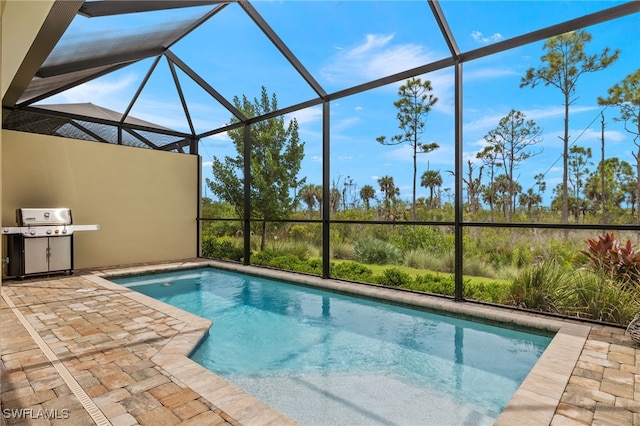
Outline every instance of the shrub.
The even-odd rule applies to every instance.
[[[532,260],[532,253],[529,247],[515,246],[512,251],[511,256],[511,265],[515,267],[521,268],[530,265]]]
[[[557,291],[563,283],[565,276],[564,271],[555,262],[551,261],[529,267],[525,269],[515,278],[509,291],[507,297],[508,302],[516,306],[524,308],[555,312],[554,299]]]
[[[493,281],[489,282],[476,282],[472,284],[469,282],[465,282],[464,287],[464,297],[467,299],[503,304],[508,296],[510,287],[508,284]]]
[[[352,244],[344,242],[332,242],[330,249],[331,249],[331,257],[335,259],[353,259],[354,253]]]
[[[280,269],[301,272],[307,272],[311,273],[313,268],[312,269],[311,265],[293,254],[286,254],[277,256],[271,259],[268,266]]]
[[[371,282],[373,275],[373,271],[369,268],[357,262],[344,262],[340,263],[331,263],[331,276],[335,278],[343,279],[361,282]]]
[[[455,281],[453,276],[436,274],[421,274],[416,276],[413,282],[408,288],[414,290],[443,295],[452,296],[455,294]]]
[[[204,234],[202,244],[202,256],[206,258],[223,259],[227,259],[237,261],[241,261],[244,255],[243,249],[235,246],[233,238],[225,236],[221,237],[212,237]]]
[[[275,257],[279,255],[273,251],[269,250],[265,250],[257,252],[251,254],[251,262],[252,264],[268,266],[270,261]]]
[[[321,224],[310,223],[308,224],[298,224],[292,225],[289,231],[289,236],[295,241],[301,241],[308,242],[312,243],[316,245],[320,245],[321,241],[322,231]]]
[[[405,254],[405,265],[411,267],[441,272],[452,273],[455,271],[455,256],[453,251],[449,250],[442,253],[438,253],[422,249],[420,250],[411,250]]]
[[[452,238],[447,237],[441,228],[433,226],[402,226],[398,234],[391,237],[391,243],[395,246],[402,250],[403,253],[412,250],[427,250],[433,253],[442,253],[452,249],[454,244]]]
[[[630,239],[623,245],[615,237],[613,233],[607,233],[603,236],[599,236],[597,241],[593,239],[587,239],[588,249],[580,251],[579,259],[585,262],[590,269],[597,274],[603,274],[609,279],[620,284],[623,289],[633,289],[640,290],[640,252],[632,245]]]
[[[322,273],[322,261],[318,259],[304,260],[294,254],[280,254],[269,250],[266,250],[252,254],[251,259],[252,264],[272,267],[278,269],[321,275]]]
[[[465,257],[463,261],[463,274],[465,275],[481,277],[494,278],[496,277],[496,273],[492,266],[481,259],[469,257]]]
[[[304,242],[294,242],[293,244],[289,243],[280,249],[279,253],[286,254],[292,254],[301,259],[302,260],[307,260],[309,256],[309,245]]]
[[[440,267],[437,269],[442,272],[455,273],[455,251],[451,250],[444,253],[440,257]]]
[[[354,255],[355,259],[361,262],[373,264],[398,264],[402,259],[402,254],[398,248],[385,241],[369,238],[365,238],[356,242],[354,246]]]
[[[538,261],[542,262],[554,260],[558,264],[563,267],[569,267],[575,255],[575,248],[576,246],[574,242],[568,239],[552,239],[550,240],[545,240],[544,244],[539,244],[533,248],[533,254]]]
[[[443,262],[444,256],[443,254],[436,254],[427,250],[420,249],[418,250],[411,250],[405,253],[404,258],[404,265],[410,267],[435,271],[440,271],[444,272],[445,267],[443,265],[447,262]]]
[[[564,314],[624,325],[631,321],[636,313],[640,311],[640,298],[636,291],[621,288],[615,281],[583,270],[579,270],[572,273],[560,290],[557,305],[559,311]]]
[[[383,271],[382,275],[375,276],[375,280],[380,284],[386,286],[396,287],[405,286],[409,286],[413,281],[412,277],[408,273],[404,272],[397,268],[390,268]]]

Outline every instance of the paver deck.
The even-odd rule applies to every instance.
[[[105,273],[118,274],[207,264],[260,273],[287,279],[291,274],[199,260],[172,264],[125,267],[104,271],[89,271],[76,275],[3,282],[0,316],[1,423],[9,425],[136,425],[290,425],[297,423],[188,359],[188,354],[205,335],[212,323],[102,279]],[[297,275],[296,280],[349,291],[363,292],[372,297],[394,297],[398,302],[415,303],[418,299],[427,306],[500,322],[516,322],[526,326],[557,331],[555,338],[495,424],[544,425],[640,425],[640,350],[620,328],[560,320],[471,304],[463,304],[375,287],[355,285]]]

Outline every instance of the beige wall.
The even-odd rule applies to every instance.
[[[75,269],[155,261],[184,259],[196,257],[197,173],[198,157],[171,153],[2,130],[2,226],[15,225],[15,210],[20,207],[67,207],[72,209],[74,224],[101,224],[102,230],[76,233],[74,239]]]
[[[1,0],[0,9],[0,82],[2,99],[4,100],[10,85],[15,77],[42,26],[54,3],[54,0],[31,1]],[[0,131],[0,171],[1,173],[3,137]],[[0,259],[4,259],[4,245],[0,243]],[[0,185],[0,211],[2,208],[2,185]],[[32,75],[23,76],[27,81],[31,79]],[[0,261],[3,270],[6,265]]]

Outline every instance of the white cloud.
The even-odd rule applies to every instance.
[[[123,112],[132,96],[132,86],[139,83],[139,79],[134,72],[117,79],[99,79],[90,81],[70,89],[46,99],[41,103],[86,103],[90,102],[100,106],[118,111]],[[126,101],[121,100],[126,98]]]
[[[469,123],[464,123],[464,130],[468,132],[471,131],[478,131],[487,130],[491,128],[495,128],[499,122],[507,113],[495,113],[493,114],[485,115]]]
[[[537,120],[552,117],[564,117],[564,106],[559,106],[557,107],[548,108],[540,109],[534,109],[523,111],[527,119]],[[600,109],[596,106],[574,106],[576,107],[571,107],[570,112],[572,115],[584,112],[587,112]]]
[[[302,109],[286,115],[285,118],[288,121],[295,118],[300,126],[309,123],[314,123],[320,121],[322,118],[322,107],[318,106]]]
[[[569,144],[590,147],[598,147],[598,153],[601,142],[602,134],[599,123],[595,123],[592,127],[585,129],[569,129]],[[626,138],[625,134],[619,131],[611,130],[605,130],[604,136],[606,145],[609,146],[613,143],[623,142]],[[556,146],[560,146],[564,134],[564,130],[557,130],[544,137],[543,145]]]
[[[496,127],[501,119],[507,115],[510,111],[506,110],[502,112],[496,112],[483,116],[464,125],[465,131],[483,131],[492,129]],[[527,120],[538,120],[564,116],[564,107],[560,106],[554,107],[538,109],[533,109],[522,111]],[[596,110],[599,107],[582,106],[571,107],[571,113],[574,114]]]
[[[205,141],[211,141],[215,143],[224,142],[230,142],[232,141],[227,132],[221,132],[223,133],[218,133],[207,137],[202,140]]]
[[[363,110],[363,107],[359,106],[358,106],[354,108],[357,112],[358,111]]]
[[[484,44],[494,43],[503,39],[503,36],[499,33],[495,33],[491,36],[485,37],[482,32],[478,31],[472,31],[471,36],[476,42]]]
[[[371,80],[429,63],[437,59],[433,53],[425,51],[424,47],[416,44],[393,44],[394,34],[367,34],[362,42],[349,48],[340,49],[338,53],[326,64],[321,69],[322,75],[330,82],[345,84],[351,84]]]
[[[339,120],[334,123],[332,123],[332,132],[339,132],[346,129],[351,127],[357,123],[360,122],[360,118],[356,117],[350,117]]]

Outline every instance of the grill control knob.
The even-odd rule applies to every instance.
[[[32,230],[28,233],[31,235],[35,235],[36,233],[36,231],[34,230]]]
[[[62,232],[64,234],[68,233],[67,232],[67,229],[63,229]]]
[[[51,233],[52,235],[52,230],[48,229],[46,232],[46,234],[50,235]]]

